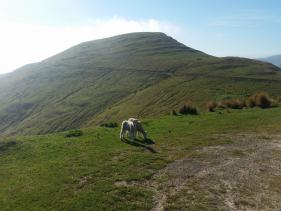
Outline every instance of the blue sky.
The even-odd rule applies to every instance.
[[[19,66],[32,62],[36,62],[83,41],[106,37],[118,34],[136,31],[162,31],[174,37],[178,40],[189,46],[217,56],[240,56],[254,58],[268,56],[281,53],[281,1],[277,0],[171,0],[134,0],[106,0],[100,1],[90,0],[3,0],[0,3],[0,25],[1,29],[0,38],[0,72],[8,72]]]

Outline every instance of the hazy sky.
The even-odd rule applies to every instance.
[[[161,31],[172,36],[188,46],[216,56],[241,56],[253,58],[281,54],[281,1],[277,0],[99,0],[0,0],[0,73],[8,72],[25,64],[39,61],[81,42],[129,32],[144,31]]]

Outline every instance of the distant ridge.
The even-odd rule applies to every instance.
[[[281,54],[279,55],[272,56],[270,57],[258,59],[262,61],[271,63],[279,67],[281,67]]]
[[[178,109],[184,102],[191,101],[204,108],[205,102],[211,99],[221,99],[227,97],[245,96],[258,91],[267,91],[276,95],[281,95],[281,70],[273,65],[259,61],[241,58],[220,58],[211,56],[186,46],[163,33],[142,32],[126,34],[79,44],[67,50],[38,63],[27,65],[13,72],[0,77],[0,134],[42,134],[82,127],[109,121],[119,121],[129,116],[140,117],[150,117],[169,114],[174,109]]]

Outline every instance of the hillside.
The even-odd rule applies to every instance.
[[[202,106],[208,99],[220,99],[226,97],[244,96],[259,91],[267,91],[275,95],[281,95],[281,72],[279,68],[270,64],[242,58],[219,58],[211,56],[183,45],[172,38],[162,33],[132,33],[84,43],[73,47],[59,54],[38,63],[25,66],[9,74],[0,77],[0,134],[41,134],[96,124],[106,121],[119,121],[129,116],[144,117],[158,116],[169,113],[173,109],[178,108],[183,102],[192,101]]]
[[[281,67],[281,55],[276,55],[274,56],[269,57],[265,58],[258,59],[262,61],[271,63],[279,67]]]

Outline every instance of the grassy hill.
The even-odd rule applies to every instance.
[[[245,96],[258,91],[266,91],[275,95],[281,95],[281,70],[275,66],[258,61],[240,58],[219,58],[211,56],[183,45],[172,38],[162,33],[132,33],[80,44],[41,62],[25,66],[11,73],[0,77],[0,131],[1,135],[10,134],[43,134],[96,124],[107,121],[119,121],[129,116],[142,117],[153,117],[169,113],[173,109],[177,109],[183,102],[192,101],[203,107],[204,103],[210,99],[219,99],[227,97]]]
[[[161,207],[171,210],[278,210],[280,203],[280,158],[281,107],[269,109],[253,109],[235,110],[203,114],[196,116],[164,116],[158,119],[145,119],[143,122],[151,140],[147,142],[141,139],[137,141],[124,143],[120,141],[118,136],[119,128],[110,128],[94,127],[83,129],[84,135],[76,138],[65,138],[67,132],[36,136],[14,136],[0,139],[0,210],[148,210]],[[272,136],[279,133],[279,138]]]
[[[281,55],[277,55],[273,56],[265,58],[261,58],[260,60],[262,61],[271,63],[279,67],[281,67]]]

